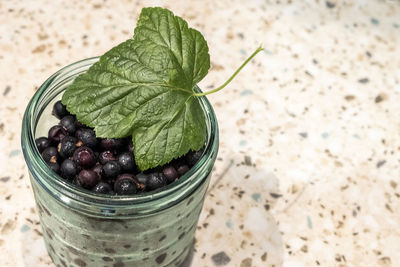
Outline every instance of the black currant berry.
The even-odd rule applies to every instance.
[[[71,180],[78,174],[78,168],[76,164],[73,160],[69,159],[65,159],[62,163],[60,168],[61,176],[66,179]]]
[[[162,172],[167,179],[167,182],[170,183],[176,180],[179,176],[175,168],[174,167],[169,165],[164,168]]]
[[[92,148],[96,146],[98,141],[97,140],[95,133],[92,129],[86,128],[79,128],[76,133],[76,137],[83,142],[84,145],[88,147]]]
[[[129,152],[124,152],[120,154],[119,154],[117,158],[117,160],[120,165],[123,172],[133,172],[135,169],[135,163],[133,155]]]
[[[94,153],[93,152],[89,147],[83,146],[75,150],[75,151],[73,154],[73,158],[77,165],[83,168],[90,168],[94,166],[96,162],[96,158]]]
[[[135,194],[137,190],[137,188],[135,180],[133,175],[131,174],[123,174],[119,176],[118,177],[114,184],[114,190],[117,195],[126,195]]]
[[[75,125],[77,129],[80,128],[87,128],[87,126],[79,121],[75,118]]]
[[[113,153],[112,152],[107,150],[108,151],[104,151],[100,153],[98,159],[100,164],[104,165],[105,164],[110,161],[114,161],[116,159]]]
[[[59,125],[55,125],[50,128],[48,132],[48,139],[54,144],[55,144],[61,141],[67,134],[66,130]]]
[[[63,117],[60,121],[59,125],[63,127],[70,135],[73,135],[75,133],[76,129],[75,119],[74,116],[68,115],[64,117]]]
[[[104,150],[114,151],[118,151],[122,149],[124,145],[124,143],[123,139],[105,138],[107,139],[102,139],[100,143],[101,148]]]
[[[72,136],[65,136],[61,141],[58,146],[58,152],[60,153],[61,157],[66,158],[71,157],[76,149],[77,149],[78,143],[78,139]]]
[[[179,176],[183,176],[186,172],[188,172],[190,168],[189,167],[188,165],[184,164],[180,164],[176,166],[176,169],[179,175]]]
[[[103,169],[102,165],[98,164],[97,164],[91,169],[98,174],[101,179],[103,176]]]
[[[157,189],[162,187],[166,185],[167,183],[167,178],[161,173],[152,173],[148,175],[148,178],[146,184],[146,189],[149,191]]]
[[[196,151],[190,151],[185,157],[187,162],[190,167],[191,165],[191,167],[195,165],[201,157],[203,153],[203,149]]]
[[[149,175],[150,174],[140,173],[135,175],[136,179],[138,182],[139,183],[145,186],[147,182]]]
[[[109,180],[117,177],[121,172],[121,168],[118,162],[114,161],[108,161],[103,167],[104,177]]]
[[[69,115],[69,113],[66,108],[66,106],[61,103],[61,100],[60,100],[56,102],[53,107],[52,114],[58,118],[58,119],[62,119],[64,116]]]
[[[35,142],[37,147],[40,153],[42,153],[44,149],[48,148],[49,147],[51,142],[47,139],[49,138],[44,137],[40,137],[35,140]]]
[[[54,163],[58,161],[59,157],[59,155],[56,148],[54,147],[48,147],[41,153],[42,157],[45,162],[52,162]]]
[[[103,182],[99,182],[97,185],[96,184],[92,190],[93,192],[103,194],[109,194],[113,192],[113,191],[111,187],[108,183]]]
[[[56,162],[47,162],[47,164],[52,170],[53,171],[58,174],[59,174],[60,170],[60,165]]]
[[[80,135],[83,129],[85,129],[85,127],[77,127],[75,132],[74,136],[79,139],[79,135]]]
[[[78,179],[80,184],[83,188],[90,189],[94,187],[100,180],[100,178],[97,173],[91,170],[82,170],[79,172]]]

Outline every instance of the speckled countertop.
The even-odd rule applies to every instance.
[[[205,89],[220,85],[261,42],[265,48],[229,87],[209,98],[215,108],[220,124],[220,152],[198,228],[192,266],[200,267],[227,266],[249,267],[280,266],[398,266],[400,259],[400,193],[399,167],[400,139],[400,2],[395,0],[343,1],[243,1],[239,0],[227,1],[39,1],[0,1],[0,266],[53,266],[45,250],[35,205],[20,145],[20,125],[26,104],[43,81],[61,67],[81,59],[101,54],[130,36],[142,6],[161,5],[169,8],[186,19],[204,34],[209,45],[212,64],[211,72],[199,85]]]

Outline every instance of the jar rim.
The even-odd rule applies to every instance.
[[[185,174],[178,180],[158,190],[145,193],[126,196],[107,195],[97,194],[88,190],[75,186],[68,182],[52,171],[43,160],[35,144],[35,138],[36,124],[40,117],[43,110],[38,110],[48,94],[49,88],[59,86],[63,83],[63,79],[70,76],[71,72],[78,69],[86,69],[99,60],[99,57],[93,57],[70,64],[64,67],[49,77],[38,89],[28,104],[23,117],[22,126],[21,141],[23,153],[29,170],[35,180],[51,194],[65,203],[76,202],[90,206],[94,205],[100,207],[130,206],[140,204],[145,205],[155,200],[174,195],[179,198],[179,190],[186,191],[190,189],[194,190],[202,181],[200,180],[208,178],[201,175],[194,175],[204,168],[212,168],[214,164],[218,150],[219,143],[217,119],[210,103],[205,96],[198,98],[206,119],[207,129],[207,137],[203,154],[199,161]],[[198,91],[202,91],[196,86]]]

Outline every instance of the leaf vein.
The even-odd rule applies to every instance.
[[[157,43],[152,39],[147,36],[143,39],[154,43],[155,44],[159,45],[169,50],[167,51],[172,55],[175,60],[175,61],[179,63],[179,61],[177,57],[170,46],[168,46],[168,44],[163,37],[159,32],[153,29],[147,27],[143,25],[139,26],[154,32],[160,36],[164,44],[159,44]],[[178,64],[178,66],[182,71],[184,78],[185,82],[190,82],[191,85],[193,82],[194,81],[188,81],[187,75],[186,74],[183,68],[183,61],[182,64]],[[188,29],[189,31],[191,30],[189,29]]]
[[[161,131],[166,127],[175,119],[178,114],[182,112],[182,107],[185,106],[186,106],[186,104],[192,96],[191,94],[185,101],[182,106],[178,109],[170,119],[163,124],[154,136],[158,136]],[[149,146],[147,150],[146,151],[147,154],[148,152],[152,146],[153,148],[154,140]],[[182,137],[183,139],[183,134]],[[166,146],[165,147],[166,149]]]

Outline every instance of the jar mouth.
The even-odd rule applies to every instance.
[[[206,119],[207,131],[207,136],[203,154],[199,161],[185,174],[176,181],[158,190],[144,193],[126,196],[106,195],[98,194],[71,184],[52,171],[43,160],[35,144],[35,135],[37,123],[44,109],[55,96],[51,97],[52,91],[64,85],[64,89],[62,91],[66,88],[65,84],[72,81],[77,75],[84,72],[94,63],[98,61],[99,57],[94,57],[73,63],[61,69],[48,78],[39,88],[28,104],[24,114],[22,125],[21,143],[24,156],[29,170],[33,178],[52,195],[64,202],[68,202],[75,201],[89,205],[97,205],[102,207],[113,206],[128,206],[147,203],[168,196],[174,196],[178,199],[184,193],[188,194],[201,184],[207,176],[197,174],[206,167],[210,173],[214,164],[218,150],[218,126],[215,114],[211,105],[206,97],[200,97],[199,101]],[[200,88],[196,87],[197,91],[201,92]]]

